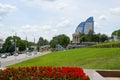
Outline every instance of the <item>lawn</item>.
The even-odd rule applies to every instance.
[[[87,69],[113,69],[120,70],[120,48],[80,48],[78,49],[67,50],[65,51],[53,52],[43,56],[41,56],[27,60],[13,65],[7,67],[11,67],[28,66],[77,66]]]

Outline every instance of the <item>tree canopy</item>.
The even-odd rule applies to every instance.
[[[118,30],[116,30],[112,32],[112,37],[113,35],[120,36],[120,29]]]
[[[57,47],[55,46],[59,44],[60,45],[65,48],[67,47],[67,46],[70,42],[70,38],[64,34],[63,34],[53,37],[51,41],[50,42],[50,46],[53,48]]]
[[[22,40],[20,37],[16,36],[10,36],[6,38],[5,43],[4,43],[2,48],[1,51],[2,52],[10,52],[10,53],[15,51],[15,44],[16,46],[17,47],[19,51],[25,51],[28,46],[28,48],[33,45],[33,42],[29,42],[25,40]]]
[[[43,38],[44,37],[40,37],[37,43],[37,49],[39,50],[41,46],[48,45],[49,43],[49,41],[48,40]]]
[[[104,41],[108,40],[108,36],[107,35],[98,33],[99,34],[94,34],[94,33],[90,31],[88,34],[86,34],[80,33],[80,41],[83,42],[106,42]]]

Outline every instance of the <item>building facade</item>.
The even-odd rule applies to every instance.
[[[80,23],[77,27],[74,34],[72,35],[73,37],[72,43],[77,44],[81,43],[80,42],[80,33],[88,34],[90,32],[88,31],[93,31],[94,33],[94,21],[93,17],[89,17],[86,21]]]
[[[80,35],[77,33],[75,33],[72,35],[73,37],[72,43],[75,44],[79,44],[80,42]]]
[[[81,33],[88,34],[90,30],[94,32],[94,21],[93,17],[89,17],[86,21],[80,23],[77,28],[76,27],[75,33]]]
[[[0,49],[1,49],[4,42],[3,39],[0,39]]]

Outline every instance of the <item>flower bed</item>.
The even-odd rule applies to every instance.
[[[75,67],[56,67],[46,66],[42,66],[36,67],[38,66],[33,66],[31,67],[27,67],[11,68],[7,68],[4,70],[0,70],[0,80],[90,80],[88,76],[83,72],[83,69],[77,67],[73,68]]]

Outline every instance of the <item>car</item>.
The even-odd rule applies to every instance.
[[[7,56],[11,56],[11,54],[10,53],[6,53]]]
[[[18,53],[14,53],[14,56],[18,56],[19,54]]]
[[[1,58],[7,58],[7,54],[3,53],[5,54],[1,54]]]
[[[31,56],[33,54],[31,52],[27,52],[26,55]]]

